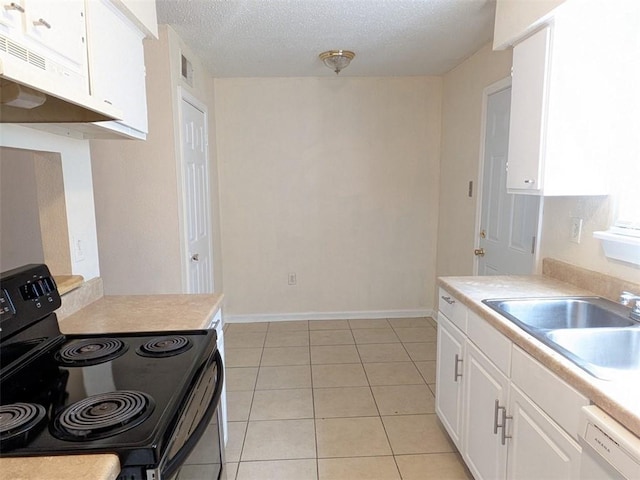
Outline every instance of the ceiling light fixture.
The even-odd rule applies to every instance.
[[[354,52],[346,50],[331,50],[321,53],[319,56],[326,66],[330,68],[337,74],[339,74],[341,70],[347,67],[355,56]]]

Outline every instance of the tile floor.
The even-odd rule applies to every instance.
[[[229,440],[226,451],[228,480],[392,480],[472,479],[436,417],[434,406],[436,345],[435,322],[429,318],[402,319],[340,320],[231,324],[226,327],[225,338],[229,426]]]

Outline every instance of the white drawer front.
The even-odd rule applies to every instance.
[[[467,336],[508,378],[510,375],[511,353],[511,344],[510,340],[499,332],[487,322],[479,316],[473,312],[468,311],[467,328]]]
[[[467,308],[458,300],[452,295],[442,288],[439,288],[439,311],[443,314],[455,325],[464,332],[466,332],[467,326]]]

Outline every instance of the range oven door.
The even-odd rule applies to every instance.
[[[215,480],[222,478],[222,472],[224,456],[220,433],[219,405],[224,377],[222,358],[217,350],[203,368],[198,381],[190,396],[183,414],[171,442],[160,464],[159,468],[147,471],[147,480],[170,480],[177,477],[178,470],[185,468],[185,475],[189,471],[196,473],[195,478],[205,478]]]

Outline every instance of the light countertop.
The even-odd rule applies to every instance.
[[[498,298],[546,297],[559,296],[594,295],[593,293],[545,276],[493,276],[489,277],[441,277],[438,284],[460,300],[463,304],[488,322],[495,328],[581,393],[636,435],[640,437],[640,378],[629,381],[616,380],[608,381],[595,378],[503,317],[480,302],[484,299]]]
[[[192,330],[205,328],[221,306],[223,297],[220,293],[204,295],[177,295],[111,296],[103,297],[69,316],[59,321],[61,331],[66,334],[117,333],[148,331]],[[82,455],[39,457],[8,457],[0,458],[0,480],[56,480],[60,479],[91,480],[115,480],[120,472],[120,464],[116,454],[100,454],[98,455]]]

